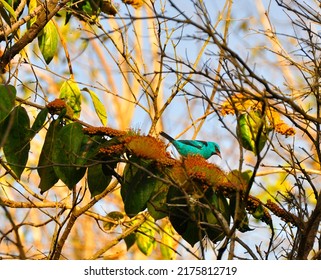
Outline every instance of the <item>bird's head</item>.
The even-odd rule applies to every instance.
[[[213,148],[212,155],[216,155],[220,157],[221,158],[222,158],[221,155],[220,148],[218,144],[214,142],[212,142],[213,146]]]

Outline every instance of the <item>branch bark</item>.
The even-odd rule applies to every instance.
[[[59,0],[52,0],[42,4],[39,13],[35,22],[23,36],[11,47],[7,48],[0,59],[0,70],[2,73],[5,72],[5,68],[9,63],[21,50],[35,39],[43,28],[49,22],[52,17],[56,15],[59,10],[64,7],[69,0],[57,1]]]
[[[302,234],[301,240],[299,245],[297,259],[301,259],[305,260],[307,259],[310,252],[313,248],[313,247],[317,233],[321,220],[321,196],[319,195],[316,206],[311,215],[309,219],[306,223],[306,226]]]

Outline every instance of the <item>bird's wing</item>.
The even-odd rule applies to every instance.
[[[208,144],[206,141],[194,140],[176,140],[186,145],[192,146],[197,148],[200,149],[205,146],[209,145]]]

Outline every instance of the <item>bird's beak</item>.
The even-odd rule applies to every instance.
[[[216,151],[218,152],[214,153],[222,159],[220,151]]]

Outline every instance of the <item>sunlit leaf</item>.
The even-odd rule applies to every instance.
[[[169,223],[168,223],[163,227],[162,232],[162,236],[161,240],[160,249],[162,255],[165,260],[173,260],[176,254],[174,247],[175,242],[173,237],[173,233],[174,234],[172,225]]]
[[[124,3],[132,6],[136,9],[137,9],[143,6],[144,5],[144,1],[142,0],[122,0],[123,2]]]
[[[0,0],[1,6],[3,5],[4,8],[6,8],[4,9],[8,11],[11,17],[12,17],[16,20],[17,20],[14,9],[6,2],[8,1]],[[10,21],[9,19],[9,23],[10,25]]]
[[[38,37],[38,44],[41,52],[46,63],[49,64],[58,50],[59,35],[55,25],[51,19],[45,26],[42,31]]]
[[[14,10],[18,7],[21,2],[21,0],[8,0],[4,1],[6,2],[12,7],[13,7]]]
[[[79,118],[81,110],[81,92],[79,88],[77,83],[72,79],[69,79],[63,83],[60,89],[60,93],[59,98],[64,100],[67,104],[69,106],[70,106],[73,111],[73,115],[70,117]]]
[[[107,115],[105,107],[98,97],[94,91],[87,89],[89,88],[84,88],[83,90],[89,93],[94,107],[96,113],[98,117],[103,125],[104,126],[108,125],[107,124]]]
[[[28,3],[28,12],[29,14],[33,13],[35,9],[36,9],[39,4],[37,0],[29,0]],[[27,28],[30,28],[35,21],[36,23],[37,17],[36,15],[35,17],[31,18],[27,23]]]
[[[95,6],[92,6],[91,1],[89,0],[85,0],[81,3],[83,3],[82,6],[82,11],[90,17],[92,15],[96,12]]]
[[[256,154],[260,152],[263,148],[267,140],[267,136],[269,132],[269,129],[266,124],[264,117],[257,111],[250,111],[252,112],[242,114],[239,118],[238,123],[238,127],[237,131],[241,141],[242,146],[246,149],[255,153]]]
[[[138,229],[136,235],[136,243],[141,252],[147,256],[148,256],[152,253],[153,249],[156,244],[155,237],[156,232],[153,219],[149,217],[149,220],[148,220],[141,225]]]

